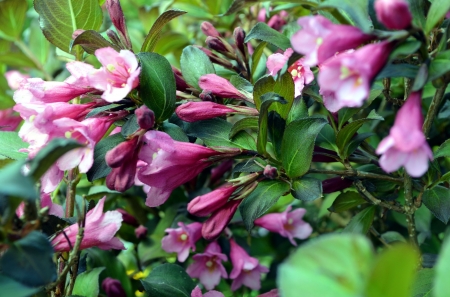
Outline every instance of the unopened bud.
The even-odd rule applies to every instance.
[[[137,143],[138,137],[134,137],[134,138],[128,141],[123,142],[119,144],[115,147],[106,153],[105,158],[105,160],[109,167],[114,168],[120,167],[123,164],[124,160],[128,159],[131,154],[133,154],[134,151]]]
[[[398,30],[406,29],[411,26],[412,17],[411,13],[409,9],[409,5],[408,1],[404,0],[376,0],[374,5],[377,17],[380,22],[389,29]]]
[[[126,297],[126,294],[119,280],[108,277],[102,281],[102,288],[106,293],[107,297]]]
[[[203,90],[201,94],[200,93],[199,98],[203,101],[214,101],[214,98],[211,91],[205,90]]]
[[[142,225],[138,226],[135,230],[135,234],[138,239],[140,239],[144,238],[147,234],[148,231],[147,228]]]
[[[125,18],[120,4],[119,0],[107,0],[106,3],[106,8],[110,16],[112,22],[114,26],[117,30],[124,43],[127,48],[131,49],[131,42],[129,38],[125,22]]]
[[[266,165],[266,167],[264,169],[263,175],[268,178],[271,179],[275,179],[278,175],[277,168],[275,167],[269,166],[271,165]]]
[[[111,30],[107,30],[107,35],[113,44],[114,44],[122,48],[123,46],[122,42],[121,42],[119,37],[115,31]]]
[[[201,29],[203,33],[207,36],[218,37],[220,37],[220,35],[219,33],[214,26],[210,23],[205,21],[201,25]]]
[[[155,116],[154,112],[144,105],[143,105],[135,110],[135,114],[137,118],[137,121],[141,129],[148,130],[152,128],[154,126],[155,122]]]
[[[138,225],[139,227],[139,223],[134,216],[133,216],[123,209],[119,209],[115,209],[122,214],[123,223],[133,226],[137,227]]]
[[[208,36],[205,41],[207,46],[211,49],[215,50],[223,54],[229,58],[234,59],[235,55],[234,50],[230,44],[223,39],[219,37],[214,37]]]
[[[241,27],[237,27],[236,29],[235,27],[234,34],[233,32],[236,47],[237,47],[244,57],[245,57],[245,42],[244,44],[245,36],[246,36],[245,32]]]
[[[78,29],[74,31],[72,35],[72,39],[74,40],[80,35],[84,32],[86,31],[82,29]]]

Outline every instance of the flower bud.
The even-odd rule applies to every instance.
[[[189,213],[193,214],[193,215],[202,217],[206,216],[215,211],[223,207],[227,202],[230,197],[237,188],[230,184],[225,184],[225,185],[215,190],[204,195],[199,196],[195,198],[189,203],[187,208]]]
[[[132,139],[133,140],[123,142],[118,145],[106,153],[105,157],[106,163],[107,163],[109,167],[114,168],[120,167],[128,156],[130,154],[134,151],[137,139],[137,137],[136,137]]]
[[[404,0],[376,0],[374,4],[377,18],[386,28],[395,30],[399,30],[406,29],[411,26],[412,16],[409,7],[408,1]]]
[[[212,92],[208,90],[203,90],[201,94],[200,93],[199,97],[202,101],[211,102],[209,101],[214,101],[214,98]]]
[[[245,36],[246,36],[245,31],[240,27],[236,27],[233,33],[236,47],[240,50],[243,56],[245,56],[245,42],[244,44]]]
[[[122,42],[121,42],[119,37],[115,31],[111,30],[107,30],[107,35],[113,44],[114,44],[120,47],[123,47]]]
[[[266,167],[264,169],[263,175],[268,178],[271,179],[275,179],[278,175],[277,168],[275,167],[269,166],[271,165],[266,165]]]
[[[209,22],[206,22],[206,21],[201,24],[201,29],[203,33],[207,36],[216,37],[220,37],[220,35],[216,28]]]
[[[148,231],[147,228],[142,225],[139,225],[135,230],[135,234],[138,239],[146,238],[144,237],[146,236]]]
[[[220,116],[225,116],[228,114],[237,112],[234,109],[230,108],[225,105],[206,101],[201,102],[189,102],[181,105],[177,107],[175,111],[178,117],[182,120],[188,122],[192,122],[214,118]]]
[[[335,177],[327,179],[323,181],[322,180],[322,185],[323,193],[331,193],[343,190],[351,186],[352,186],[353,182],[352,180],[338,176],[339,177]]]
[[[154,112],[144,105],[143,105],[135,110],[135,114],[137,118],[137,121],[141,129],[147,130],[151,129],[154,125],[155,121],[155,116]]]
[[[234,50],[228,42],[219,37],[214,37],[208,36],[206,39],[205,43],[206,43],[208,47],[219,52],[223,54],[229,58],[234,59],[235,57]]]
[[[126,297],[126,294],[119,280],[108,277],[102,282],[102,288],[106,293],[107,297]]]
[[[75,30],[72,34],[72,39],[74,40],[80,35],[84,32],[86,31],[82,29],[79,29]]]
[[[119,0],[107,0],[106,3],[106,8],[108,12],[112,22],[114,26],[117,30],[124,43],[128,49],[131,49],[131,41],[130,41],[125,22],[125,18],[120,4]]]
[[[122,214],[123,223],[136,227],[140,225],[139,224],[135,217],[133,216],[123,209],[119,209],[121,208],[115,210],[119,211],[118,212]]]
[[[222,208],[216,211],[203,223],[201,232],[203,237],[208,240],[213,240],[217,238],[220,234],[226,227],[231,220],[235,213],[238,207],[242,200],[231,200],[225,204]]]
[[[200,77],[199,82],[199,86],[204,90],[210,91],[214,95],[219,96],[225,98],[237,98],[247,100],[246,96],[244,95],[237,89],[227,80],[215,74],[207,74]]]

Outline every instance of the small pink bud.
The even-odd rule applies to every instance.
[[[270,291],[263,294],[256,296],[259,297],[278,297],[280,296],[278,292],[278,289],[274,289]]]
[[[214,100],[214,98],[212,92],[207,90],[203,90],[201,94],[200,93],[199,98],[203,101],[209,102]]]
[[[105,158],[107,165],[112,168],[120,167],[130,154],[134,151],[137,140],[137,136],[131,141],[126,141],[121,143],[106,153]]]
[[[277,168],[275,167],[269,166],[271,165],[266,165],[266,167],[264,169],[263,175],[268,178],[271,179],[275,179],[278,175]]]
[[[154,125],[155,121],[155,116],[154,112],[144,105],[143,105],[135,110],[135,114],[137,118],[137,121],[141,129],[147,130],[151,129]]]
[[[110,16],[112,22],[114,26],[117,30],[124,43],[127,47],[129,49],[131,49],[131,41],[130,41],[125,22],[125,18],[120,4],[119,0],[107,0],[106,3],[106,8]]]
[[[227,202],[229,198],[237,188],[230,184],[226,184],[219,188],[204,195],[199,196],[195,198],[189,203],[187,208],[188,212],[196,216],[206,216],[219,209],[223,207]]]
[[[214,212],[203,224],[201,232],[203,237],[208,240],[213,240],[217,238],[226,227],[231,220],[235,213],[238,207],[242,200],[231,200],[225,204],[222,208]]]
[[[208,74],[200,77],[199,82],[199,86],[204,90],[208,90],[214,95],[219,96],[225,98],[237,98],[247,100],[246,96],[241,93],[227,80],[215,74]]]
[[[245,44],[244,42],[246,34],[244,30],[240,27],[236,27],[233,33],[236,47],[240,50],[243,55],[245,55]]]
[[[78,29],[74,31],[72,35],[72,39],[74,40],[81,34],[86,30],[80,29]]]
[[[148,231],[147,228],[142,225],[139,225],[135,230],[135,234],[138,239],[146,238],[144,237],[146,236]]]
[[[374,5],[377,17],[378,20],[389,29],[398,30],[406,29],[411,25],[412,17],[411,13],[409,9],[409,5],[408,1],[404,0],[376,0]]]
[[[126,294],[119,280],[108,277],[102,281],[102,288],[106,293],[107,297],[126,297]]]
[[[225,105],[206,101],[201,102],[189,102],[181,105],[177,107],[175,111],[179,118],[187,122],[192,122],[214,118],[220,116],[225,116],[236,112],[234,109],[230,108]]]
[[[139,224],[135,217],[133,216],[123,209],[119,209],[121,208],[115,210],[119,211],[118,212],[122,214],[123,222],[124,223],[135,227],[139,226]]]
[[[220,37],[220,35],[216,28],[209,22],[206,22],[206,21],[201,24],[201,29],[203,33],[207,36],[216,37]]]
[[[234,56],[234,50],[228,42],[227,42],[223,39],[219,37],[215,37],[209,36],[206,39],[205,43],[206,43],[208,47],[221,53],[231,58],[235,57]]]

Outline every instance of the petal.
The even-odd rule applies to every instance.
[[[205,267],[206,268],[200,276],[199,278],[200,282],[204,285],[207,290],[211,290],[220,283],[221,275],[220,271],[216,269],[212,270],[212,271],[209,269]]]
[[[427,153],[427,149],[421,148],[419,149],[409,153],[408,158],[405,164],[404,165],[407,172],[413,177],[420,177],[425,173],[427,172],[429,164],[428,163],[429,158]],[[428,146],[428,143],[424,145]]]
[[[389,173],[398,170],[406,161],[408,157],[408,153],[405,153],[398,150],[394,147],[392,147],[384,153],[380,159],[379,158],[379,163],[381,167],[385,172]]]

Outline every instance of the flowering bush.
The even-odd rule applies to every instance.
[[[450,218],[450,119],[450,43],[450,1],[363,0],[257,1],[244,0],[200,1],[87,0],[81,1],[42,0],[26,1],[0,0],[0,248],[0,296],[85,296],[218,297],[222,296],[283,297],[398,297],[421,296],[447,297],[449,293],[450,245],[447,225]]]

